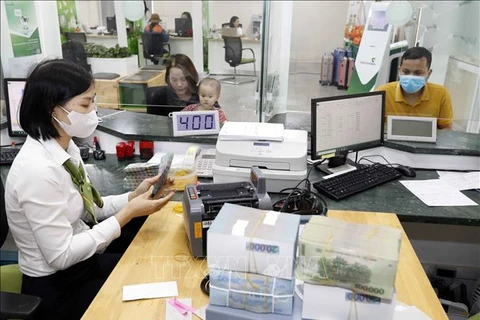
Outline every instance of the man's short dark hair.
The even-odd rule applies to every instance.
[[[427,68],[430,69],[431,64],[432,60],[432,56],[429,50],[423,47],[413,47],[406,50],[401,59],[401,61],[400,65],[402,65],[404,60],[415,60],[423,58],[426,58],[427,62]]]
[[[41,62],[35,67],[26,80],[23,96],[20,107],[19,118],[22,129],[35,139],[49,139],[59,137],[59,134],[52,122],[52,115],[54,107],[63,105],[76,96],[87,91],[94,84],[94,80],[91,74],[83,67],[75,63],[59,59],[53,60],[45,60]]]

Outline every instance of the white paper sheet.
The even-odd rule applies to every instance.
[[[480,189],[480,171],[468,172],[464,173],[464,172],[441,171],[437,171],[438,175],[439,175],[440,179],[445,181],[458,190]]]
[[[393,320],[431,320],[430,318],[417,308],[414,306],[406,306],[402,304],[395,306],[395,310]]]
[[[403,185],[423,202],[429,206],[464,206],[477,205],[476,203],[445,181],[440,179],[434,179],[432,180],[415,181],[401,180],[400,181]]]
[[[235,122],[227,121],[223,126],[218,136],[218,140],[244,140],[251,141],[258,140],[279,141],[283,141],[284,133],[284,124],[268,123],[255,123],[239,122]]]
[[[208,305],[208,304],[200,308],[195,311],[194,312],[194,313],[199,319],[204,320],[206,319],[206,309]]]
[[[123,301],[126,301],[142,299],[158,298],[178,296],[178,290],[176,281],[166,282],[148,283],[133,285],[123,286]]]
[[[167,301],[165,304],[166,305],[165,316],[165,320],[191,320],[192,318],[192,313],[188,312],[184,315],[183,315],[177,310]],[[192,306],[192,299],[190,298],[184,298],[182,299],[176,299],[180,302],[186,305]]]

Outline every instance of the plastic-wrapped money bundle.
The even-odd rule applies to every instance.
[[[156,176],[159,172],[159,164],[151,163],[133,163],[124,168],[124,172],[127,174],[123,181],[124,183],[124,188],[131,190],[137,188],[138,186],[144,179],[149,178]]]
[[[214,305],[243,309],[258,313],[272,313],[290,315],[292,312],[295,280],[288,280],[261,275],[252,273],[238,272],[226,270],[210,269],[210,303]]]
[[[393,295],[401,242],[401,231],[394,228],[364,224],[351,223],[319,216],[314,216],[305,227],[299,238],[299,256],[297,261],[296,274],[297,278],[309,283],[341,287],[385,299],[391,299]]]

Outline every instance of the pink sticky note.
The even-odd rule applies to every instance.
[[[196,310],[194,308],[179,301],[175,297],[167,301],[171,305],[179,312],[183,315],[184,315],[188,312],[192,312]]]

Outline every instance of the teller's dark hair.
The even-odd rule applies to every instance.
[[[27,134],[33,138],[37,139],[41,138],[45,140],[58,137],[60,136],[52,121],[52,115],[54,107],[63,105],[76,96],[85,92],[94,85],[94,80],[91,74],[83,67],[75,63],[60,59],[46,60],[41,62],[35,67],[26,80],[23,96],[20,107],[19,117],[20,125]]]

